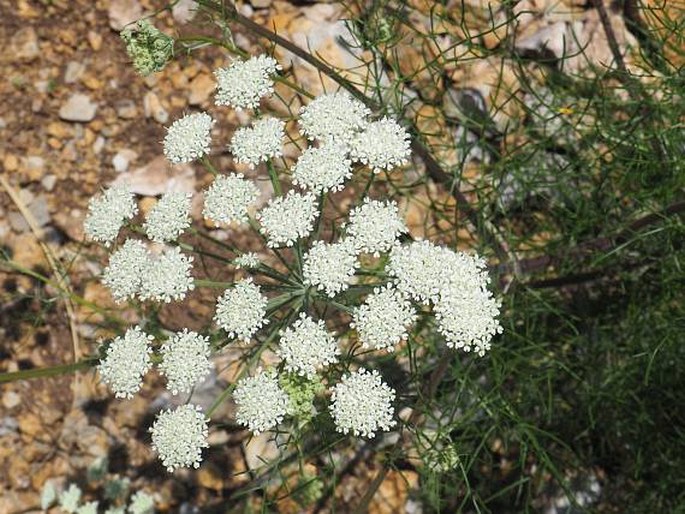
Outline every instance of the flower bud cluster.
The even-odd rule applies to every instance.
[[[120,35],[126,46],[126,51],[132,61],[134,67],[141,75],[146,76],[152,73],[161,71],[172,57],[174,50],[174,39],[160,31],[146,20],[140,20],[135,23],[134,28],[127,28],[122,31]]]

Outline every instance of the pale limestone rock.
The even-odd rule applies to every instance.
[[[114,168],[117,173],[122,173],[127,171],[131,162],[135,160],[138,156],[138,153],[133,150],[129,149],[123,149],[118,151],[115,155],[112,160],[112,164]]]
[[[146,117],[148,118],[152,117],[156,122],[163,124],[167,122],[169,118],[169,113],[163,106],[158,96],[154,92],[150,91],[145,94],[143,102],[144,104],[144,112]]]
[[[68,121],[83,122],[88,122],[94,119],[98,107],[96,103],[94,103],[88,95],[80,93],[74,93],[59,110],[59,117],[64,120]]]
[[[115,179],[114,184],[127,183],[133,193],[145,196],[158,196],[166,192],[172,191],[195,192],[196,178],[192,167],[186,164],[178,165],[172,167],[165,157],[159,156],[143,166],[129,172],[122,173]]]
[[[16,31],[12,37],[9,44],[10,48],[5,57],[20,61],[31,61],[37,58],[40,54],[40,48],[38,42],[38,37],[34,28],[29,26]]]
[[[195,16],[197,9],[197,3],[193,0],[180,0],[173,6],[172,11],[172,15],[175,21],[180,24],[185,24],[192,20]]]
[[[64,75],[64,79],[65,83],[69,84],[77,82],[81,77],[85,71],[85,66],[83,63],[76,61],[70,61],[67,65]]]
[[[191,105],[200,105],[207,101],[216,87],[215,80],[210,75],[202,73],[197,75],[190,83],[189,88],[190,86],[189,103]]]
[[[127,25],[136,21],[142,17],[143,13],[139,0],[111,0],[108,11],[109,20],[109,24],[111,28],[117,31],[121,31]]]

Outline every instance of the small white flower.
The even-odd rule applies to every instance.
[[[310,249],[304,256],[303,271],[304,283],[315,287],[319,290],[323,290],[327,296],[331,297],[348,288],[358,264],[354,243],[350,240],[343,240],[331,244],[320,241],[314,241]]]
[[[248,252],[236,257],[233,261],[234,265],[238,268],[254,269],[258,267],[261,262],[257,254],[253,252]]]
[[[98,370],[103,382],[107,384],[117,398],[132,398],[142,385],[142,378],[152,366],[150,358],[152,351],[150,344],[154,337],[145,333],[137,326],[128,329],[123,337],[118,337],[113,340],[107,349],[106,357],[99,363]]]
[[[431,301],[435,302],[439,296],[442,287],[448,279],[450,270],[446,266],[452,252],[448,249],[439,247],[428,241],[422,240],[405,245],[393,247],[388,265],[388,271],[390,275],[396,277],[396,286],[401,292],[417,301],[427,304]]]
[[[281,422],[286,414],[289,403],[288,396],[279,385],[278,379],[273,371],[263,371],[259,368],[255,376],[244,378],[238,381],[233,396],[237,407],[236,416],[238,423],[246,427],[256,435],[271,429]]]
[[[149,264],[149,254],[144,242],[137,240],[129,239],[117,250],[111,254],[108,265],[104,271],[102,281],[105,286],[109,288],[115,301],[119,303],[132,298],[139,293],[142,282],[142,278],[147,272]]]
[[[193,387],[204,379],[211,369],[212,365],[209,359],[210,354],[209,339],[185,328],[182,332],[178,332],[172,335],[161,347],[162,361],[159,365],[160,372],[167,377],[167,387],[174,395],[180,392],[187,393],[191,391]]]
[[[400,235],[409,231],[400,216],[397,205],[394,201],[383,202],[366,198],[363,204],[350,212],[350,224],[347,228],[347,233],[353,240],[358,250],[362,252],[370,253],[376,256],[391,249],[395,244]]]
[[[347,157],[348,151],[343,145],[332,142],[318,148],[311,147],[304,151],[293,167],[293,183],[316,193],[332,191],[339,191],[344,188],[343,183],[352,176],[352,161]]]
[[[53,505],[57,499],[57,491],[55,487],[54,481],[51,479],[44,483],[43,487],[41,491],[41,509],[46,511],[49,507]]]
[[[280,332],[280,341],[277,353],[285,362],[285,369],[310,378],[316,374],[317,368],[326,366],[337,362],[337,357],[340,353],[340,349],[334,336],[328,332],[322,319],[317,322],[301,312],[299,319],[291,326]]]
[[[138,491],[130,498],[129,511],[130,514],[154,514],[154,498],[150,495],[142,491]]]
[[[265,319],[268,300],[261,292],[260,286],[253,283],[251,278],[239,281],[231,288],[227,289],[218,300],[214,319],[217,324],[228,333],[230,338],[236,338],[247,343],[260,328],[269,322]]]
[[[409,302],[395,289],[390,286],[382,288],[375,288],[373,294],[368,296],[365,302],[354,311],[351,327],[356,329],[363,347],[365,348],[394,350],[395,345],[407,338],[407,330],[416,321],[416,312]]]
[[[173,164],[191,162],[200,158],[209,153],[211,140],[211,130],[215,122],[208,113],[201,112],[187,115],[175,121],[168,129],[163,143],[165,156]]]
[[[217,224],[245,223],[248,219],[248,207],[255,202],[259,195],[259,191],[253,182],[244,179],[244,174],[230,174],[225,176],[218,176],[204,195],[204,207],[203,216]]]
[[[308,236],[313,229],[313,224],[318,212],[318,201],[312,193],[299,194],[289,190],[287,195],[274,198],[258,213],[257,217],[261,224],[260,232],[267,237],[269,247],[292,246],[297,239]]]
[[[256,167],[260,162],[265,162],[269,159],[282,155],[282,142],[285,135],[285,122],[272,117],[266,117],[255,121],[251,127],[242,127],[235,132],[231,141],[230,149],[238,163],[247,163],[252,168]]]
[[[72,514],[76,512],[81,496],[82,492],[80,488],[75,484],[71,484],[68,489],[62,492],[59,497],[59,502],[61,509],[67,513]]]
[[[194,290],[194,281],[191,275],[193,257],[183,254],[179,247],[165,248],[162,254],[151,258],[147,270],[142,279],[139,296],[141,301],[152,300],[167,302],[183,300],[189,291]]]
[[[351,97],[348,93],[339,92],[319,96],[309,104],[301,108],[299,122],[302,132],[309,140],[334,141],[347,144],[354,138],[355,134],[365,128],[370,111],[363,103]]]
[[[261,98],[273,92],[273,82],[270,77],[282,69],[274,58],[264,55],[259,55],[244,61],[235,61],[227,68],[220,68],[214,72],[217,80],[217,90],[215,102],[217,106],[228,105],[239,111],[248,108],[257,108]]]
[[[173,472],[176,468],[189,467],[198,468],[202,460],[201,451],[209,446],[207,441],[208,429],[208,420],[203,413],[200,407],[190,404],[186,404],[173,409],[163,410],[158,415],[153,425],[149,430],[152,438],[152,447],[158,454],[160,459],[169,472]]]
[[[376,431],[380,430],[387,431],[397,423],[393,420],[393,409],[392,404],[395,398],[395,391],[384,383],[376,370],[370,372],[361,368],[355,372],[342,377],[341,381],[333,387],[331,399],[330,410],[338,432],[345,434],[352,432],[355,436],[374,437]]]
[[[97,508],[100,502],[96,501],[93,501],[85,503],[77,509],[76,514],[97,514]]]
[[[395,121],[387,117],[369,124],[363,132],[356,135],[350,144],[352,158],[370,167],[375,174],[383,170],[389,171],[395,167],[406,164],[411,153],[410,149],[409,134]]]
[[[149,213],[143,228],[150,239],[161,243],[176,240],[190,225],[191,221],[190,216],[191,202],[192,194],[178,191],[172,191],[164,194]]]
[[[103,243],[108,247],[117,237],[120,229],[125,221],[134,217],[139,212],[134,196],[126,184],[112,186],[100,195],[90,198],[87,215],[84,222],[84,230],[87,236],[96,241]]]
[[[460,289],[448,290],[443,292],[434,307],[435,316],[438,323],[438,331],[445,337],[447,346],[451,348],[461,349],[467,352],[473,351],[482,357],[491,347],[491,340],[494,335],[502,332],[502,328],[497,318],[500,312],[501,303],[493,297],[492,293],[484,288],[471,286]]]

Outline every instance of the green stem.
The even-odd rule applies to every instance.
[[[344,312],[349,313],[353,313],[354,309],[345,305],[339,303],[335,301],[328,299],[329,300],[325,300],[325,302],[334,307]]]
[[[286,268],[291,273],[295,274],[295,270],[291,266],[284,258],[278,250],[277,248],[270,248],[270,249],[278,259]],[[260,228],[256,221],[250,217],[248,219],[250,226],[261,239],[263,243],[267,244],[268,242],[267,238],[261,233]]]
[[[270,179],[276,196],[282,196],[282,190],[279,178],[276,170],[271,159],[268,159],[266,163]]]
[[[203,279],[194,279],[194,283],[196,287],[224,288],[225,289],[232,286],[234,283],[224,282],[219,282],[211,280]]]
[[[128,324],[121,318],[107,313],[107,311],[96,304],[87,300],[71,291],[63,289],[61,285],[47,277],[32,270],[23,267],[13,261],[9,261],[0,262],[11,269],[20,273],[38,280],[46,285],[51,287],[63,294],[67,295],[73,302],[83,307],[86,307],[96,313],[102,315],[105,320],[111,323],[122,325]]]
[[[209,234],[192,227],[187,231],[193,234],[201,237],[217,245],[234,253],[240,253],[235,247],[223,241],[217,239]]]
[[[219,173],[218,171],[215,167],[207,155],[206,155],[202,157],[201,162],[204,168],[215,177],[220,174]]]
[[[267,266],[261,263],[260,266],[253,269],[254,272],[268,277],[283,283],[296,287],[301,286],[296,282],[290,280],[290,278]]]
[[[269,300],[266,308],[267,314],[270,314],[287,304],[295,298],[302,296],[302,291],[297,291],[280,295]]]
[[[282,83],[298,93],[310,99],[316,98],[315,96],[302,88],[295,83],[281,76],[275,76],[273,81],[277,82]]]
[[[4,373],[0,373],[0,383],[6,383],[21,380],[50,377],[74,373],[74,372],[92,367],[97,361],[94,359],[87,359],[75,363],[65,364],[44,368],[40,368]]]
[[[180,248],[190,252],[192,252],[218,260],[224,263],[230,263],[232,260],[214,253],[203,250],[198,249],[191,245],[186,243],[179,242],[178,245]]]
[[[202,45],[192,47],[188,44],[187,49],[192,50],[206,46],[213,45],[222,47],[229,51],[242,57],[246,57],[248,54],[240,49],[230,44],[218,39],[207,36],[198,35],[200,36],[192,36],[176,39],[176,42],[186,46],[186,43],[201,43]]]

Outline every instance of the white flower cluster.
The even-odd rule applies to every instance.
[[[503,330],[498,320],[500,304],[488,289],[489,279],[486,268],[486,264],[483,259],[437,246],[427,241],[418,241],[411,244],[394,248],[391,253],[388,268],[390,274],[396,277],[397,288],[408,297],[425,304],[433,303],[439,331],[444,336],[449,347],[462,349],[467,352],[474,351],[482,357],[490,347],[491,338]]]
[[[236,162],[249,164],[252,169],[262,162],[265,162],[269,159],[282,155],[282,142],[285,135],[285,122],[272,117],[266,117],[255,121],[251,127],[241,127],[235,132],[231,142],[230,149],[237,161]]]
[[[280,332],[280,340],[277,353],[285,361],[285,369],[304,376],[313,377],[316,373],[317,369],[335,363],[340,352],[337,341],[334,336],[327,331],[325,324],[322,320],[315,321],[305,314],[301,313],[299,319],[291,326]]]
[[[311,140],[318,140],[324,144],[323,149],[335,142],[346,154],[345,158],[369,166],[374,173],[389,171],[398,166],[407,164],[410,154],[410,137],[406,130],[396,121],[388,117],[375,121],[369,121],[370,110],[362,103],[346,93],[338,93],[321,95],[300,110],[300,126],[302,134]],[[340,188],[346,177],[344,166],[339,163],[332,167],[326,160],[334,161],[324,153],[309,155],[305,151],[303,163],[296,165],[294,179],[304,187],[335,190]],[[319,162],[327,166],[316,168]]]
[[[153,448],[158,454],[163,464],[170,473],[181,467],[191,467],[198,468],[202,459],[201,455],[202,449],[209,446],[207,441],[208,431],[208,420],[203,413],[200,407],[190,404],[186,404],[173,409],[161,410],[150,430]]]
[[[244,174],[232,174],[217,177],[204,195],[204,208],[203,213],[204,217],[217,224],[245,223],[248,219],[248,209],[258,198],[259,192],[254,183],[244,179]]]
[[[292,246],[297,239],[307,237],[313,229],[314,221],[318,213],[318,201],[312,193],[299,194],[290,190],[286,195],[274,198],[256,215],[261,225],[260,231],[268,238],[268,247]]]
[[[345,239],[334,243],[326,243],[322,241],[314,241],[310,249],[303,259],[303,269],[304,283],[315,287],[319,290],[323,290],[327,296],[332,297],[338,293],[347,289],[358,265],[357,257],[354,244],[351,240]]]
[[[299,123],[303,134],[310,140],[319,140],[323,142],[334,141],[345,144],[349,144],[357,133],[365,128],[368,123],[367,118],[371,112],[366,106],[346,93],[339,92],[321,95],[306,106],[302,107],[300,111]]]
[[[263,371],[260,367],[255,376],[240,379],[232,395],[237,406],[236,416],[237,422],[246,427],[256,435],[271,429],[281,422],[286,414],[289,403],[288,396],[279,385],[277,377],[273,371]]]
[[[96,241],[103,243],[108,247],[117,237],[120,229],[125,221],[134,217],[139,212],[134,196],[127,185],[114,185],[99,196],[91,198],[89,202],[87,215],[84,222],[84,230],[87,236]]]
[[[260,266],[260,260],[258,256],[253,252],[247,252],[237,257],[232,261],[237,268],[254,269]]]
[[[267,257],[262,263],[255,253],[233,254],[232,266],[261,273],[282,284],[269,284],[262,287],[283,292],[270,300],[252,278],[238,280],[217,299],[214,322],[232,338],[248,344],[269,321],[266,316],[290,302],[302,311],[296,321],[280,330],[276,354],[280,359],[278,366],[238,380],[233,394],[237,422],[257,434],[274,428],[289,415],[302,422],[293,412],[316,413],[315,400],[331,378],[316,376],[319,371],[338,362],[342,349],[317,308],[315,317],[309,305],[324,303],[350,313],[362,349],[391,351],[407,337],[419,314],[433,314],[447,346],[482,355],[489,350],[492,337],[502,331],[498,319],[500,304],[488,289],[489,281],[485,260],[423,241],[400,245],[399,240],[408,230],[395,202],[368,199],[351,211],[339,237],[335,226],[331,242],[309,241],[326,194],[341,191],[352,174],[353,163],[362,164],[377,173],[407,164],[410,154],[409,133],[397,122],[387,117],[372,122],[368,107],[344,92],[322,95],[300,110],[300,131],[311,143],[290,170],[293,183],[304,191],[276,195],[255,216],[266,243],[283,263],[297,252],[297,269],[283,281],[280,269],[271,269]],[[192,259],[179,248],[130,239],[112,254],[102,279],[118,302],[133,298],[166,302],[183,299],[194,286]],[[338,432],[369,438],[393,426],[395,391],[383,381],[378,371],[361,368],[346,374],[330,388],[329,410]],[[160,413],[151,430],[154,448],[170,472],[180,467],[200,465],[202,448],[207,447],[207,421],[199,407],[187,405]],[[160,370],[173,394],[190,392],[211,370],[209,338],[186,329],[173,334],[159,348]],[[113,341],[99,367],[103,381],[119,396],[131,397],[141,386],[143,376],[151,366],[151,338],[136,327]],[[260,56],[217,70],[216,104],[256,110],[262,97],[273,92],[272,76],[281,68],[272,57]],[[259,195],[259,187],[239,173],[219,175],[204,193],[203,217],[218,225],[245,223]],[[235,160],[253,168],[282,154],[286,122],[272,117],[263,117],[235,131],[229,147]],[[164,153],[171,163],[191,162],[208,154],[214,121],[208,113],[195,113],[173,122],[164,141]],[[125,187],[116,187],[90,202],[86,231],[91,238],[108,244],[116,240],[121,224],[138,213],[134,197]],[[143,228],[149,238],[159,244],[175,240],[190,224],[191,194],[166,193],[149,213]],[[345,305],[357,297],[356,273],[376,288],[352,309]],[[370,254],[377,258],[383,254],[389,258],[375,260],[373,272],[357,271]],[[391,281],[383,286],[372,283],[373,277]],[[297,245],[297,251],[279,250]]]
[[[394,247],[391,252],[388,267],[388,273],[396,278],[396,286],[401,292],[414,300],[427,305],[430,301],[437,302],[442,287],[451,270],[446,267],[447,261],[452,253],[449,249],[437,246],[428,241],[423,240],[404,245]]]
[[[231,288],[227,289],[217,302],[215,317],[215,322],[228,333],[230,338],[237,338],[247,344],[257,331],[269,321],[265,319],[268,300],[261,292],[261,287],[253,283],[252,279],[246,279],[238,282]]]
[[[124,336],[115,338],[107,349],[106,355],[97,368],[104,383],[108,385],[117,398],[132,398],[142,385],[142,378],[152,366],[150,356],[152,349],[149,342],[154,338],[144,333],[139,327],[134,327],[127,330]]]
[[[162,361],[159,365],[160,372],[167,377],[167,388],[175,395],[180,392],[189,393],[211,370],[209,339],[185,328],[182,332],[178,332],[172,335],[161,347]]]
[[[142,278],[139,294],[140,301],[154,300],[166,303],[183,300],[188,292],[194,290],[194,280],[191,276],[193,257],[183,254],[179,247],[164,248],[163,253],[156,255],[150,254],[148,266]]]
[[[207,447],[207,420],[198,407],[185,405],[176,409],[161,412],[150,431],[152,435],[152,445],[169,471],[186,466],[198,467],[201,460],[201,448]],[[116,337],[107,348],[106,355],[97,367],[102,380],[114,393],[117,398],[132,398],[142,385],[142,378],[152,366],[152,336],[144,333],[140,327],[136,326],[128,329],[123,337]],[[159,366],[160,373],[167,377],[169,390],[174,394],[181,392],[190,392],[194,386],[206,376],[211,368],[209,357],[210,350],[208,338],[186,329],[172,335],[160,348],[162,360]]]
[[[409,133],[395,121],[387,117],[368,124],[363,132],[356,134],[350,143],[352,157],[370,167],[376,174],[383,170],[388,171],[396,167],[407,163],[411,152],[410,148]]]
[[[359,252],[364,252],[379,256],[381,252],[387,252],[395,245],[399,236],[409,231],[400,216],[397,204],[393,201],[383,202],[366,198],[362,205],[352,210],[349,216],[350,222],[346,233],[352,238]]]
[[[495,335],[503,331],[498,319],[501,303],[484,287],[466,287],[461,292],[457,289],[444,291],[434,309],[435,315],[438,322],[438,331],[444,336],[449,347],[463,350],[467,352],[473,351],[481,357],[491,349],[491,339]]]
[[[305,150],[293,167],[293,183],[316,193],[342,190],[344,182],[352,176],[352,162],[348,157],[348,151],[346,147],[334,142],[330,142],[321,147],[311,147]]]
[[[154,337],[146,334],[137,326],[128,329],[124,336],[115,338],[108,347],[105,358],[101,361],[98,367],[102,380],[114,391],[116,397],[131,398],[139,389],[142,384],[142,378],[152,366],[150,355],[153,351],[150,344]],[[185,329],[172,335],[159,349],[163,360],[159,365],[160,373],[167,377],[169,390],[174,394],[181,392],[188,392],[209,373],[212,366],[209,360],[210,350],[208,338]]]
[[[393,419],[393,409],[392,404],[395,398],[395,391],[383,382],[378,372],[374,370],[370,372],[363,368],[359,368],[356,372],[343,376],[340,382],[333,388],[331,398],[330,411],[335,422],[337,431],[345,434],[352,433],[357,436],[374,437],[376,432],[380,430],[388,431],[396,423]]]
[[[110,256],[109,263],[104,271],[102,281],[104,285],[110,289],[112,296],[116,302],[121,302],[135,297],[140,291],[143,276],[149,266],[149,257],[146,245],[141,240],[127,239],[121,247]]]
[[[179,247],[165,248],[161,254],[153,255],[142,241],[129,239],[116,251],[110,257],[110,261],[103,274],[103,283],[111,290],[113,298],[118,302],[133,298],[137,295],[141,301],[154,300],[168,303],[173,300],[179,301],[185,298],[187,292],[194,289],[194,282],[191,274],[193,257],[183,254]]]
[[[211,130],[215,122],[209,114],[202,112],[187,115],[175,121],[168,129],[163,144],[165,157],[173,164],[177,164],[191,162],[204,156],[209,152],[211,140]]]
[[[351,326],[357,330],[363,348],[394,350],[395,345],[406,338],[409,327],[415,322],[417,315],[411,304],[401,293],[391,286],[387,286],[383,288],[375,288],[373,294],[369,295],[361,306],[355,309]]]
[[[147,216],[146,221],[143,227],[147,235],[151,240],[162,243],[175,240],[189,227],[191,222],[190,215],[192,193],[188,193],[176,191],[165,193],[155,205]]]
[[[129,514],[154,514],[155,510],[154,509],[155,502],[154,497],[139,489],[130,499],[129,510]],[[119,512],[113,510],[118,507],[112,507],[104,514],[125,514],[123,510]],[[124,509],[121,505],[120,509]]]
[[[274,58],[264,55],[259,55],[244,61],[235,61],[227,68],[220,68],[214,72],[217,82],[217,91],[215,101],[217,106],[228,105],[239,111],[250,108],[254,109],[258,107],[261,98],[273,93],[273,81],[270,77],[282,69]]]

